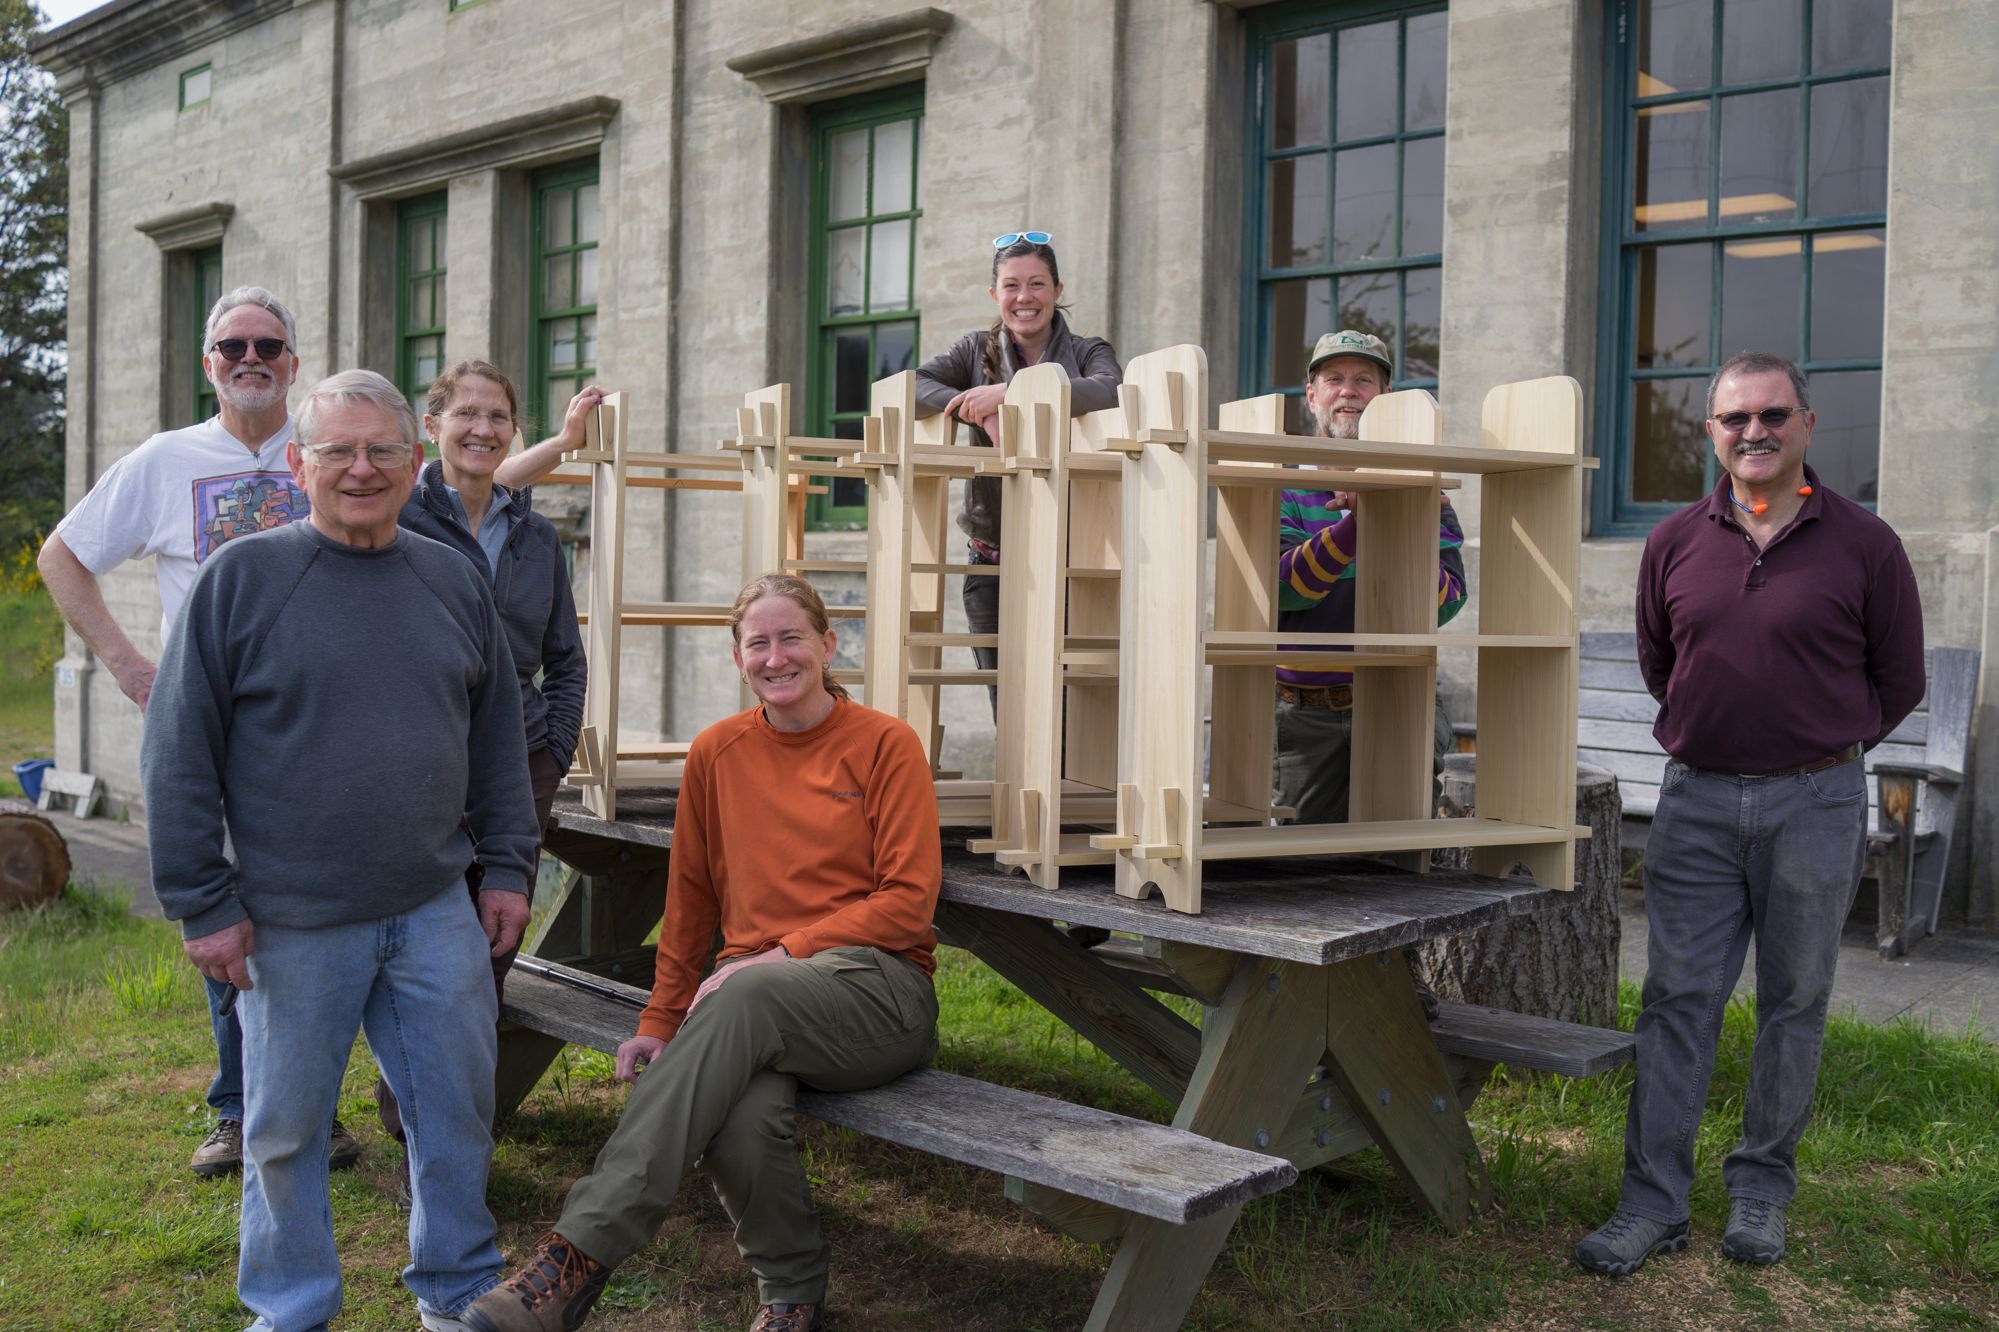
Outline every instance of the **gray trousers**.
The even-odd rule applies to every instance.
[[[1852,904],[1866,848],[1866,778],[1858,760],[1812,773],[1765,779],[1712,772],[1669,760],[1648,842],[1645,870],[1645,904],[1650,933],[1642,1012],[1636,1024],[1637,1068],[1628,1110],[1622,1204],[1640,1215],[1671,1224],[1687,1219],[1696,1134],[1704,1110],[1726,1003],[1741,972],[1752,934],[1756,942],[1756,1034],[1739,1144],[1722,1165],[1727,1194],[1788,1206],[1796,1190],[1795,1150],[1810,1115],[1842,926]]]
[[[1276,704],[1276,739],[1273,769],[1273,803],[1298,810],[1292,822],[1302,824],[1348,822],[1351,779],[1352,709],[1334,710],[1318,705],[1295,703],[1279,698]],[[1443,758],[1454,746],[1454,734],[1440,697],[1436,701],[1433,735],[1433,772],[1441,770]]]
[[[657,1061],[642,1072],[617,1127],[587,1176],[575,1183],[554,1229],[599,1263],[616,1265],[650,1242],[669,1214],[687,1169],[700,1159],[733,1223],[738,1249],[759,1279],[760,1303],[820,1302],[825,1295],[830,1254],[793,1141],[797,1085],[838,1092],[876,1086],[927,1062],[935,1049],[936,998],[928,975],[901,956],[868,947],[840,947],[797,959],[741,969],[699,1004]]]

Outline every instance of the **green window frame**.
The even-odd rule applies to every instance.
[[[195,424],[204,422],[218,413],[219,405],[216,390],[205,374],[205,359],[208,349],[205,343],[206,323],[209,312],[222,295],[222,246],[216,245],[193,251],[190,257],[192,274],[192,299],[190,303],[191,331],[190,340],[198,349],[194,372],[193,400]]]
[[[213,74],[212,62],[204,63],[180,72],[178,83],[178,109],[183,112],[207,105],[212,98]]]
[[[1640,535],[1669,513],[1712,492],[1720,471],[1704,428],[1706,383],[1719,363],[1742,349],[1766,350],[1794,359],[1811,378],[1811,406],[1820,413],[1810,459],[1826,486],[1870,506],[1878,490],[1892,0],[1615,0],[1615,21],[1607,26],[1606,156],[1601,346],[1608,351],[1601,369],[1597,431],[1605,466],[1593,502],[1592,529],[1602,535]]]
[[[534,218],[532,279],[534,376],[527,395],[529,420],[537,425],[553,421],[574,394],[593,380],[597,371],[598,278],[601,229],[601,202],[598,161],[594,158],[544,169],[533,177]]]
[[[1436,387],[1441,300],[1447,13],[1441,4],[1318,5],[1286,4],[1255,12],[1248,27],[1246,233],[1242,389],[1245,394],[1285,393],[1287,430],[1308,434],[1303,401],[1304,371],[1313,343],[1324,333],[1352,327],[1379,335],[1393,351],[1398,370],[1394,388]]]
[[[448,190],[402,200],[397,209],[397,382],[418,413],[422,413],[430,384],[445,367]]]
[[[808,432],[818,437],[861,438],[872,382],[915,366],[920,324],[914,280],[920,192],[918,179],[924,89],[919,86],[832,104],[815,113],[812,126],[809,306]],[[814,529],[853,529],[865,526],[865,482],[843,477],[827,481],[828,494],[810,496],[806,524]]]

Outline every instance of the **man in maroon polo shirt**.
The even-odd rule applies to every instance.
[[[1576,1248],[1583,1267],[1615,1276],[1636,1271],[1652,1253],[1685,1248],[1694,1141],[1707,1094],[1724,1008],[1755,936],[1758,1029],[1739,1145],[1722,1166],[1731,1208],[1721,1250],[1736,1261],[1771,1264],[1784,1255],[1784,1213],[1796,1190],[1795,1148],[1809,1118],[1841,929],[1856,890],[1866,845],[1867,798],[1861,754],[1885,738],[1925,692],[1921,606],[1912,570],[1894,530],[1856,503],[1826,490],[1804,460],[1815,422],[1802,372],[1780,356],[1746,351],[1724,362],[1709,385],[1707,429],[1724,475],[1711,497],[1659,523],[1645,545],[1637,591],[1638,661],[1660,707],[1654,733],[1669,756],[1647,849],[1644,893],[1650,934],[1620,1203],[1612,1218]]]

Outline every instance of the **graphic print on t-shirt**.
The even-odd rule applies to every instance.
[[[193,485],[195,529],[194,557],[198,565],[223,543],[239,536],[280,527],[309,515],[309,498],[286,473],[257,471],[197,479]]]

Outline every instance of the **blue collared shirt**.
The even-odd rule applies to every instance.
[[[513,524],[510,504],[511,494],[503,487],[495,483],[487,511],[475,535],[487,559],[490,578],[496,579],[500,560]],[[453,518],[470,533],[472,526],[461,496],[456,488],[445,486],[450,497]]]

